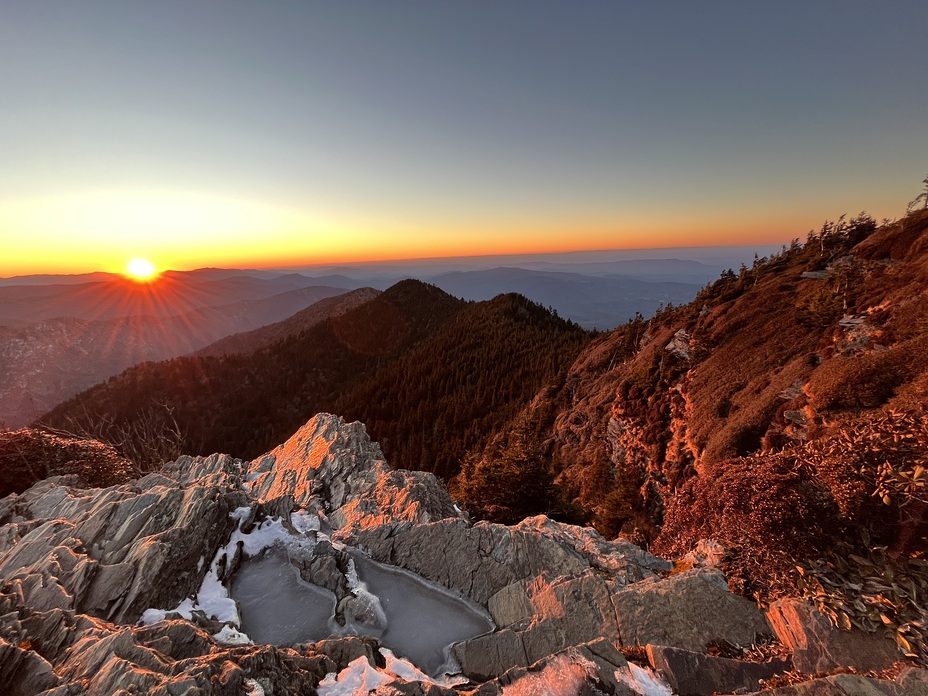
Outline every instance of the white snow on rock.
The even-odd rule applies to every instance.
[[[231,560],[240,542],[245,556],[254,556],[278,542],[295,550],[302,546],[303,538],[292,535],[279,518],[270,518],[263,521],[248,533],[242,531],[242,527],[251,514],[251,508],[246,506],[232,511],[229,516],[238,523],[238,527],[233,531],[227,544],[218,550],[203,580],[195,598],[186,598],[176,608],[169,610],[151,608],[143,612],[140,623],[151,624],[165,619],[168,613],[176,613],[190,621],[194,611],[201,611],[208,617],[241,628],[241,620],[236,603],[229,595],[228,588],[219,580],[219,570],[224,559]],[[297,518],[300,532],[311,530],[313,519],[311,515],[294,513],[290,519]],[[249,642],[245,634],[235,632]],[[314,522],[318,527],[318,517]]]
[[[242,645],[253,644],[247,635],[237,630],[233,627],[227,624],[218,632],[211,637],[223,644],[230,645]]]
[[[379,687],[392,681],[395,677],[372,667],[365,656],[361,656],[350,662],[348,666],[337,674],[329,672],[317,687],[317,693],[321,696],[350,696],[361,695],[365,696]]]
[[[642,696],[672,696],[673,692],[670,686],[663,681],[656,673],[649,669],[641,667],[633,663],[629,662],[626,667],[615,671],[616,679],[627,686],[636,693]]]
[[[557,656],[549,661],[541,671],[526,674],[503,688],[503,696],[576,696],[587,679],[595,677],[597,669],[593,662],[575,653],[568,652]]]
[[[397,679],[437,684],[449,688],[468,681],[465,677],[456,677],[436,679],[424,673],[408,660],[397,658],[393,652],[386,648],[380,648],[380,652],[385,659],[385,666],[382,670],[372,667],[366,658],[362,656],[353,661],[339,673],[330,673],[318,684],[317,691],[320,696],[366,696],[380,687]]]

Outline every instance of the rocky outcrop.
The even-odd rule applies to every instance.
[[[473,692],[473,696],[500,696],[507,692],[507,688],[518,694],[537,694],[550,693],[551,685],[556,685],[560,693],[594,694],[612,694],[616,696],[638,696],[641,692],[634,689],[619,678],[629,670],[629,664],[621,653],[608,640],[599,640],[566,649],[555,654],[550,655],[530,666],[516,666],[502,674],[497,678],[486,682],[480,688]]]
[[[884,635],[863,632],[859,630],[843,630],[834,626],[827,617],[806,601],[796,599],[785,599],[771,604],[768,614],[771,624],[780,640],[792,650],[795,668],[801,672],[811,674],[826,672],[842,667],[851,666],[861,671],[885,669],[899,659],[900,655],[895,643]]]
[[[6,551],[0,559],[0,577],[29,607],[86,613],[120,623],[135,622],[147,607],[177,603],[199,586],[205,572],[202,559],[212,556],[222,539],[227,537],[233,525],[228,513],[245,502],[245,495],[232,486],[190,485],[188,481],[167,479],[168,467],[163,474],[146,476],[134,483],[103,489],[74,489],[54,479],[43,481],[19,496],[7,498],[3,517]],[[226,480],[238,463],[228,457],[214,456],[203,461],[200,470],[214,478]]]
[[[620,635],[623,643],[629,645],[660,645],[702,652],[712,643],[722,641],[738,646],[749,646],[772,634],[772,629],[764,616],[753,603],[729,592],[725,576],[717,569],[705,568],[684,572],[665,579],[649,579],[629,587],[613,596]]]
[[[648,660],[652,667],[663,674],[672,688],[681,696],[709,696],[720,693],[741,693],[760,688],[761,682],[791,669],[791,661],[783,659],[775,659],[765,662],[750,662],[706,655],[698,652],[663,646],[648,645],[647,650]]]
[[[623,540],[608,541],[596,532],[537,516],[513,526],[468,521],[431,474],[390,470],[362,425],[320,413],[278,449],[250,463],[224,456],[183,457],[140,479],[108,488],[74,488],[68,478],[50,478],[0,502],[0,683],[16,684],[13,693],[54,695],[127,693],[173,694],[343,693],[358,678],[394,693],[449,696],[455,692],[383,648],[376,638],[340,637],[299,645],[250,645],[229,592],[243,564],[273,545],[283,567],[332,593],[331,628],[375,626],[386,637],[378,600],[359,579],[364,554],[418,576],[412,583],[432,582],[478,605],[495,622],[495,630],[455,644],[451,655],[473,694],[542,693],[545,684],[556,683],[576,693],[626,695],[657,688],[660,676],[626,660],[619,648],[647,645],[652,665],[683,693],[755,688],[759,679],[786,665],[761,665],[705,656],[709,643],[749,645],[772,630],[754,604],[731,594],[719,569],[701,568],[664,577],[672,565]]]
[[[316,417],[282,445],[249,465],[247,480],[252,497],[260,503],[288,496],[298,508],[325,510],[333,527],[338,528],[354,525],[398,521],[421,523],[462,515],[434,476],[426,473],[389,469],[378,446],[370,440],[362,423],[345,424],[341,419]]]

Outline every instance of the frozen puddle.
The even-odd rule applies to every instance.
[[[233,582],[231,594],[240,606],[243,629],[255,643],[291,644],[301,642],[314,642],[328,637],[332,632],[328,623],[335,610],[335,594],[328,590],[308,583],[300,578],[299,571],[289,562],[285,553],[272,547],[259,557],[248,560],[242,564]]]
[[[492,631],[495,626],[476,606],[454,596],[447,591],[406,571],[375,562],[358,554],[353,555],[359,578],[370,593],[379,598],[387,623],[380,641],[400,655],[406,657],[428,674],[437,674],[447,662],[449,647],[453,644]]]
[[[357,579],[348,578],[355,595],[374,605],[375,613],[383,617],[373,625],[350,622],[343,628],[333,620],[336,602],[334,593],[303,580],[282,549],[276,547],[243,562],[234,579],[231,592],[241,611],[242,629],[254,642],[283,645],[317,641],[333,635],[359,634],[376,637],[399,656],[406,657],[428,674],[437,675],[448,666],[449,649],[452,644],[492,631],[494,627],[488,616],[478,607],[440,587],[406,571],[375,562],[357,553],[352,554],[357,574]]]

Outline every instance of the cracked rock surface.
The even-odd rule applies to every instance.
[[[700,569],[663,578],[672,565],[623,540],[608,541],[592,530],[534,517],[512,526],[470,521],[431,473],[391,470],[361,424],[319,413],[284,444],[250,463],[222,455],[183,457],[138,480],[105,488],[75,488],[68,479],[50,478],[0,500],[0,683],[10,685],[6,693],[63,696],[77,694],[313,694],[366,668],[378,674],[380,694],[499,694],[512,686],[519,693],[535,693],[545,682],[567,684],[579,694],[631,694],[646,675],[622,656],[620,646],[660,646],[667,665],[686,651],[702,654],[709,642],[721,640],[745,646],[773,629],[754,604],[730,594],[719,570]],[[248,534],[272,524],[283,534],[315,540],[314,554],[291,561],[304,578],[330,588],[346,606],[357,591],[348,581],[348,549],[421,576],[481,606],[494,621],[496,630],[453,646],[461,674],[457,686],[436,683],[382,649],[376,639],[347,636],[290,646],[251,645],[234,622],[203,600],[205,586],[223,592],[249,553]],[[140,620],[153,608],[163,619],[147,624]],[[832,680],[825,688],[843,688],[844,682]],[[908,680],[921,685],[919,673]]]

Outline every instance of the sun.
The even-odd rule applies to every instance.
[[[157,270],[151,262],[145,259],[139,258],[134,258],[128,262],[126,269],[126,274],[130,277],[138,281],[145,281],[152,280],[157,274]]]

